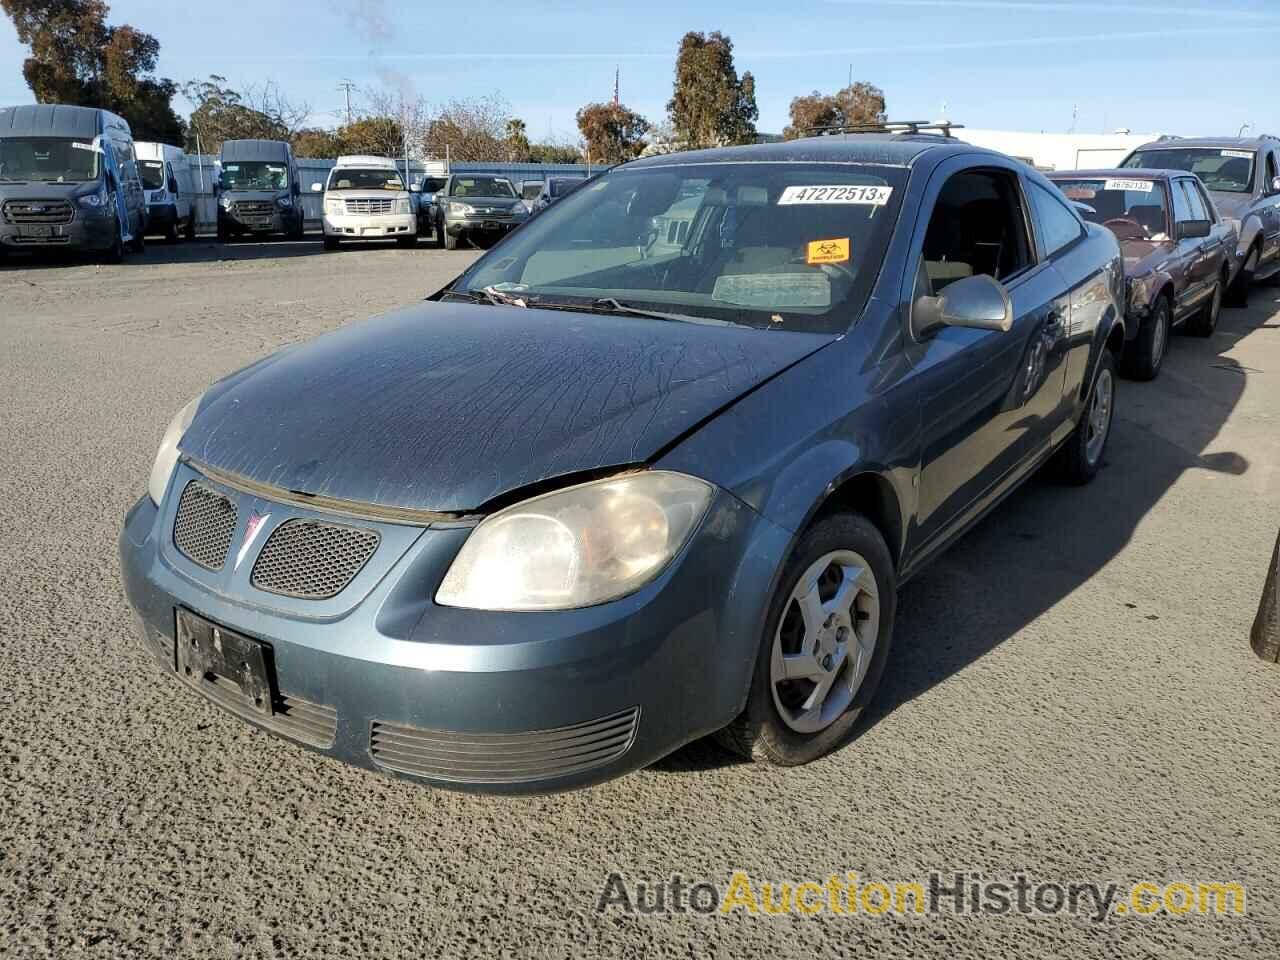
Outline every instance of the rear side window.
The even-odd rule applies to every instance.
[[[1182,223],[1195,219],[1189,200],[1182,181],[1178,181],[1173,184],[1173,201],[1175,222]]]
[[[1066,204],[1064,199],[1033,181],[1030,185],[1030,197],[1039,222],[1046,255],[1051,256],[1073,243],[1083,234],[1083,228],[1080,221]]]

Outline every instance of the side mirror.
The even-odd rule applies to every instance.
[[[965,277],[950,284],[936,297],[926,296],[918,298],[913,305],[912,328],[917,337],[921,337],[940,327],[949,326],[1006,332],[1011,329],[1014,317],[1012,300],[1004,286],[989,275]]]
[[[1270,192],[1274,195],[1280,194],[1280,177],[1275,177],[1272,181],[1270,186],[1271,188]]]
[[[1212,224],[1209,220],[1191,220],[1180,222],[1176,225],[1176,240],[1197,239],[1210,237]]]
[[[414,193],[421,193],[421,188],[420,184],[415,182],[410,184],[409,188],[409,192]]]
[[[323,185],[318,182],[313,182],[310,187],[311,192],[315,193],[319,193],[323,192]]]

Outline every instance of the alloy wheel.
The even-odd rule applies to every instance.
[[[1105,368],[1099,374],[1092,394],[1088,418],[1088,433],[1086,445],[1086,454],[1090,463],[1096,463],[1102,452],[1108,433],[1112,414],[1114,387],[1114,380],[1110,370]]]
[[[800,733],[813,734],[825,729],[847,711],[865,677],[875,652],[880,624],[879,588],[869,563],[855,551],[841,550],[826,554],[810,566],[798,580],[783,611],[773,640],[770,682],[776,709],[787,726]]]

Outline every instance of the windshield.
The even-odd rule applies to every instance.
[[[421,188],[421,192],[432,194],[439,192],[444,187],[447,182],[447,177],[426,177],[423,181]]]
[[[1108,178],[1067,180],[1054,178],[1055,183],[1068,199],[1076,202],[1077,208],[1086,220],[1107,227],[1121,240],[1147,240],[1159,242],[1170,240],[1166,193],[1162,183],[1153,180]]]
[[[381,190],[404,191],[403,181],[397,171],[390,169],[365,169],[344,168],[332,170],[328,184],[327,191],[354,190]]]
[[[450,188],[449,196],[458,197],[515,197],[516,195],[511,183],[506,178],[490,177],[455,177]]]
[[[23,181],[75,182],[98,179],[100,171],[100,155],[97,148],[89,142],[60,138],[19,138],[0,139],[0,180]]]
[[[233,161],[222,164],[221,182],[223,190],[285,190],[288,185],[288,173],[286,164],[277,162],[245,161]]]
[[[1142,150],[1134,153],[1124,163],[1124,168],[1170,169],[1196,173],[1210,191],[1237,193],[1252,193],[1254,179],[1255,153],[1249,150],[1203,148],[1169,148]]]
[[[907,175],[904,169],[869,165],[725,163],[618,169],[580,188],[517,231],[474,264],[450,289],[474,294],[488,289],[520,298],[532,306],[564,305],[585,309],[641,308],[763,328],[820,332],[843,332],[857,316],[878,274]]]
[[[564,196],[583,183],[585,181],[578,179],[568,180],[560,179],[550,181],[550,195],[555,198],[559,198]]]
[[[140,160],[137,165],[144,189],[155,190],[161,189],[165,186],[164,169],[163,163],[159,161]]]

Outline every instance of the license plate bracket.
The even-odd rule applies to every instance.
[[[268,645],[217,625],[179,607],[176,612],[176,670],[182,678],[198,686],[210,684],[230,693],[238,693],[246,708],[268,717],[273,713],[271,650]]]
[[[52,238],[60,235],[63,229],[59,226],[38,224],[24,224],[19,226],[18,230],[19,236],[37,238]]]
[[[496,230],[500,228],[500,224],[495,221],[484,221],[482,228],[488,230]]]

